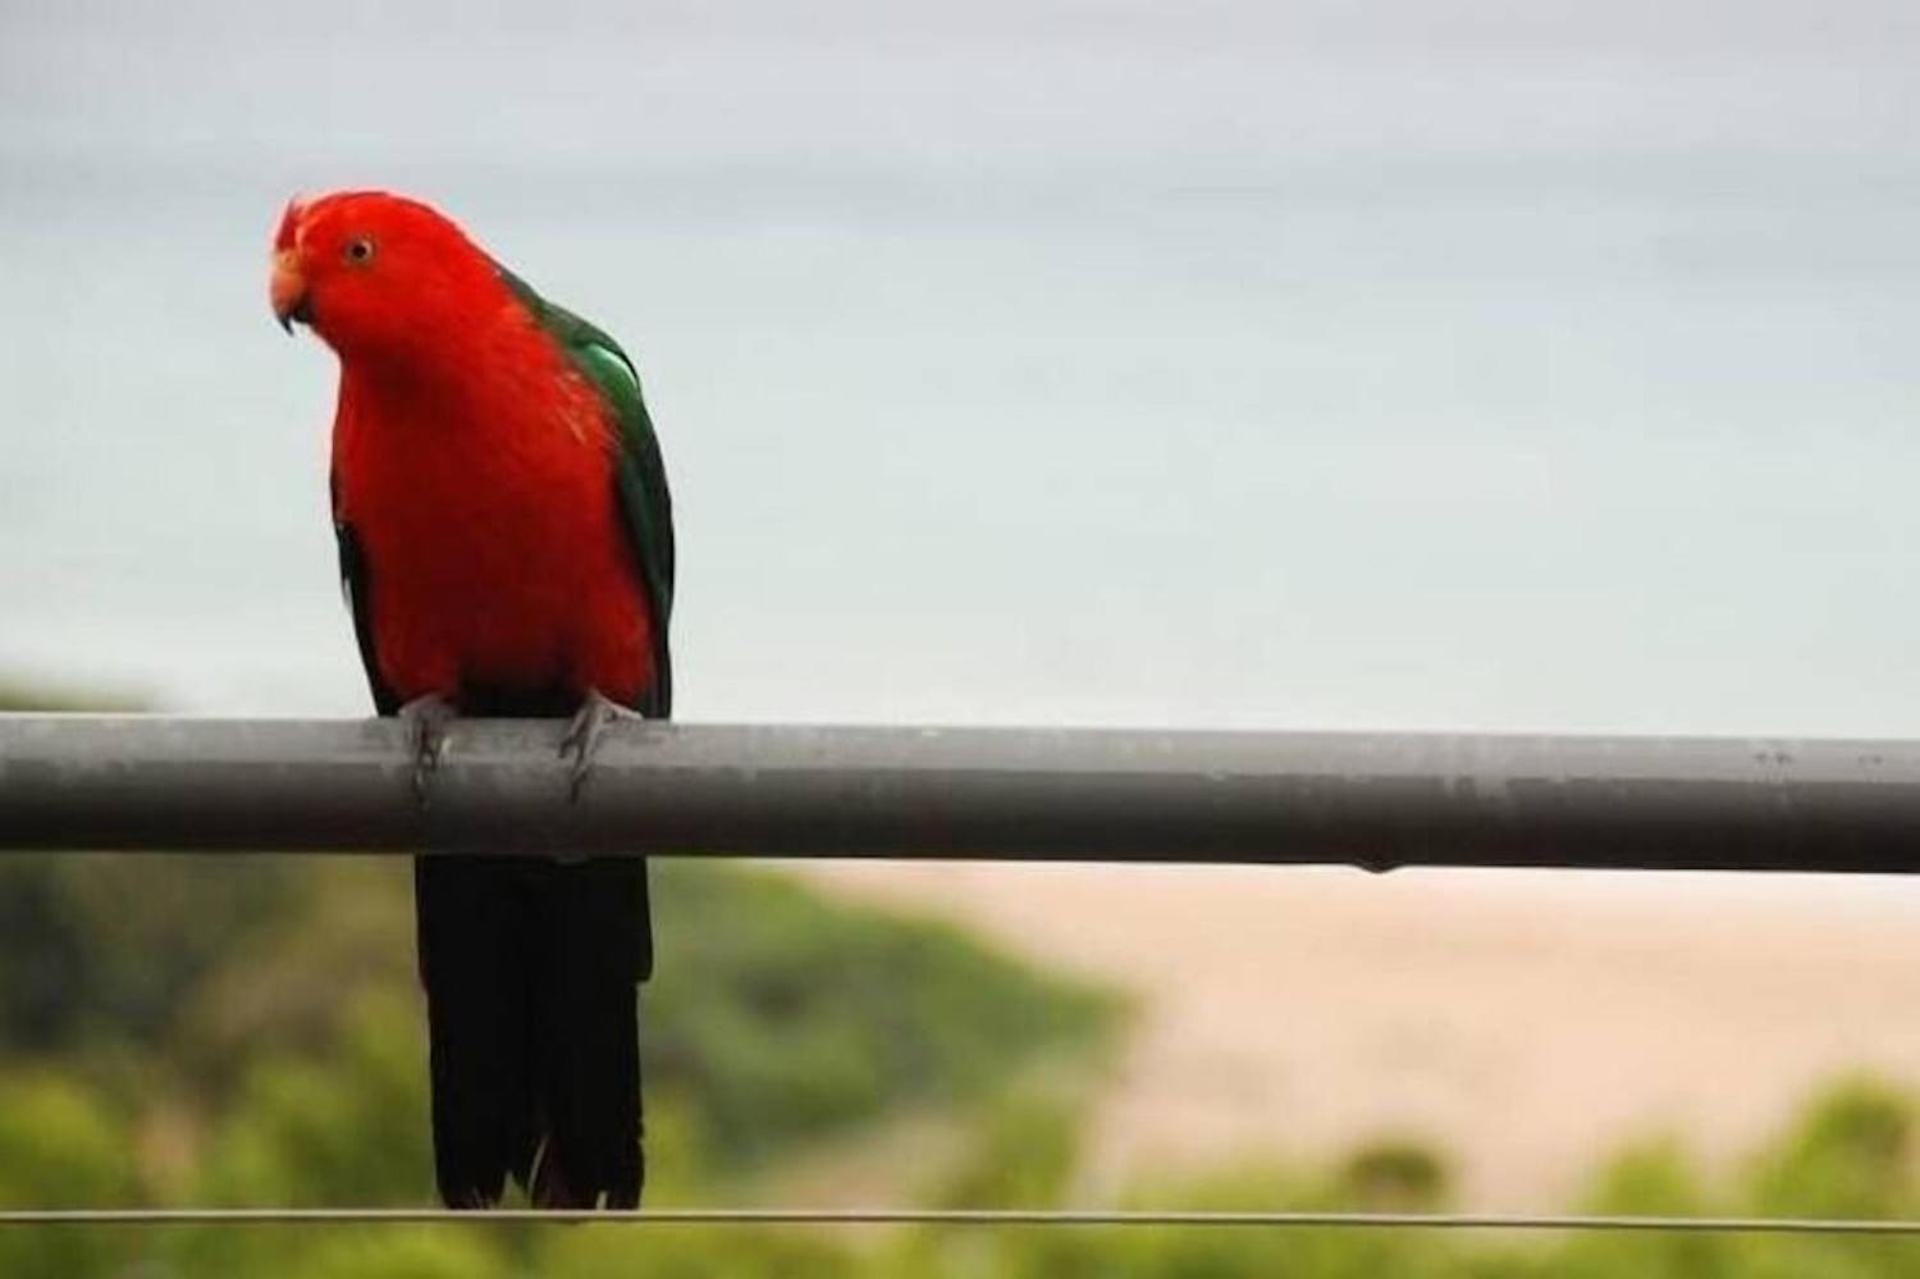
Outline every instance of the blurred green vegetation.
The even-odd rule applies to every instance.
[[[431,1199],[424,1037],[412,955],[411,876],[403,859],[94,855],[0,859],[0,1204],[421,1204]],[[942,925],[827,901],[786,876],[700,861],[653,863],[659,975],[641,999],[652,1203],[750,1197],[774,1188],[784,1162],[907,1116],[936,1112],[970,1116],[1027,1079],[1078,1078],[1097,1066],[1125,1011],[1114,994],[1038,973]],[[528,1232],[398,1231],[316,1235],[289,1272],[282,1231],[0,1231],[0,1275],[117,1275],[138,1261],[143,1275],[514,1273],[534,1245]],[[565,1273],[595,1273],[607,1245],[565,1241]],[[747,1244],[689,1236],[687,1256],[721,1260]],[[768,1258],[806,1254],[817,1245],[774,1239]]]
[[[431,1197],[420,1001],[413,975],[410,876],[403,860],[103,856],[0,858],[0,1205],[420,1205]],[[642,999],[651,1205],[815,1201],[835,1193],[948,1208],[1073,1204],[1088,1101],[1127,1011],[1112,993],[1029,969],[951,928],[830,902],[786,876],[706,862],[655,862],[659,974]],[[0,1277],[472,1279],[706,1276],[1206,1279],[1211,1276],[1455,1279],[1877,1278],[1920,1274],[1920,1242],[1888,1239],[1626,1234],[1541,1236],[1327,1230],[936,1228],[833,1232],[775,1228],[490,1226],[0,1229]],[[1577,1210],[1631,1213],[1917,1217],[1916,1098],[1881,1080],[1840,1080],[1744,1164],[1708,1172],[1674,1141],[1638,1140],[1599,1163]],[[1123,1198],[1132,1207],[1429,1210],[1456,1208],[1446,1154],[1415,1138],[1390,1134],[1322,1167],[1252,1162],[1134,1185]]]
[[[89,855],[0,859],[0,1044],[9,1075],[29,1068],[91,1087],[108,1105],[195,1143],[192,1161],[224,1202],[389,1202],[426,1193],[422,1017],[413,968],[410,871],[403,859]],[[908,1108],[962,1106],[986,1096],[1025,1066],[1051,1056],[1085,1057],[1106,1041],[1123,1006],[1112,994],[1043,975],[974,943],[952,927],[829,902],[784,876],[709,863],[665,860],[652,867],[660,975],[643,996],[643,1067],[650,1109],[706,1177],[752,1170],[805,1144]],[[365,1139],[391,1156],[370,1173]]]
[[[132,713],[151,708],[146,699],[127,690],[49,684],[40,680],[27,680],[0,674],[0,712]]]

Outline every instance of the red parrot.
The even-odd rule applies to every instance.
[[[661,454],[632,363],[610,336],[538,295],[427,204],[379,191],[353,191],[288,204],[273,242],[270,302],[283,327],[305,323],[337,353],[341,372],[332,439],[331,499],[343,581],[376,710],[411,723],[416,785],[423,799],[456,715],[573,716],[564,744],[577,794],[604,724],[620,713],[666,718],[672,697],[667,632],[675,563],[670,501]],[[414,859],[418,957],[428,1008],[437,1189],[451,1207],[495,1204],[510,1174],[541,1207],[634,1207],[643,1181],[636,997],[653,964],[644,861],[640,859],[430,855]]]

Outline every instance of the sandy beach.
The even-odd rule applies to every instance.
[[[1378,878],[1341,870],[826,863],[802,872],[837,893],[948,916],[980,929],[1016,951],[1126,987],[1142,1001],[1138,1031],[1099,1104],[1086,1175],[1090,1194],[1110,1190],[1133,1174],[1263,1151],[1312,1158],[1388,1133],[1431,1138],[1456,1155],[1460,1202],[1479,1209],[1534,1209],[1564,1204],[1600,1153],[1641,1135],[1673,1133],[1708,1161],[1730,1160],[1772,1132],[1812,1088],[1844,1071],[1865,1069],[1920,1084],[1920,886],[1895,880],[1411,871]]]

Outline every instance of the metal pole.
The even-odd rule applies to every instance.
[[[414,799],[404,727],[393,721],[297,721],[0,715],[0,850],[629,852],[716,855],[1256,863],[1348,863],[1376,870],[1410,865],[1907,872],[1920,868],[1920,742],[1723,739],[616,724],[583,793],[570,801],[557,721],[461,721],[424,807]]]

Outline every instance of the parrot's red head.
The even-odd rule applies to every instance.
[[[409,357],[471,324],[476,308],[499,303],[506,291],[491,260],[453,222],[423,203],[381,191],[351,191],[289,202],[274,238],[269,296],[275,316],[290,333],[293,322],[306,323],[344,357]]]

